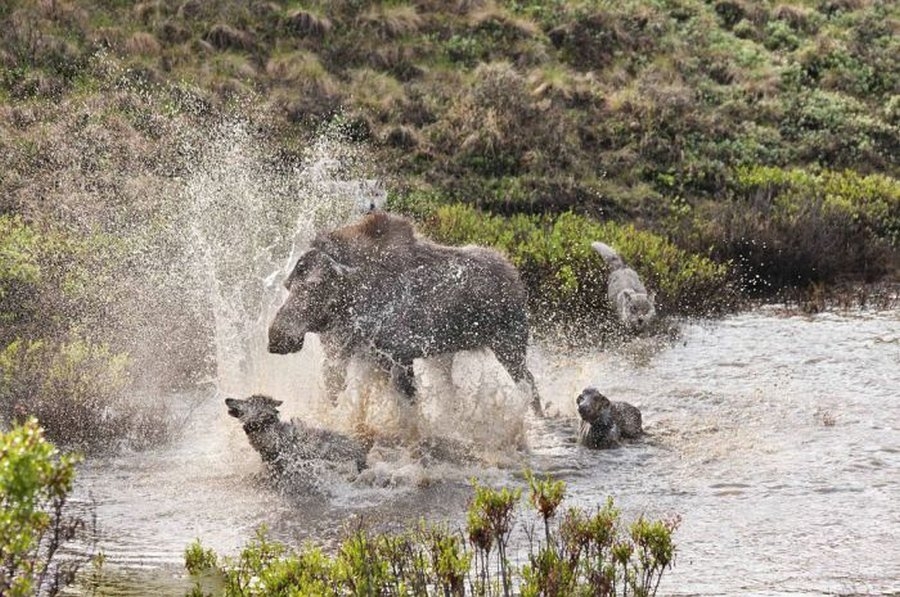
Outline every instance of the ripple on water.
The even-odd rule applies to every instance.
[[[900,318],[894,313],[783,318],[764,311],[726,318],[718,323],[684,324],[681,339],[635,359],[628,348],[572,356],[537,346],[528,361],[556,418],[534,419],[486,358],[474,357],[453,376],[453,363],[438,363],[428,382],[431,392],[407,419],[380,414],[379,426],[415,424],[415,433],[498,443],[470,465],[429,460],[406,449],[415,438],[405,436],[393,453],[388,445],[371,464],[376,471],[368,484],[337,487],[333,498],[322,503],[281,495],[268,484],[241,430],[213,396],[195,413],[182,441],[160,451],[87,462],[79,481],[79,496],[96,500],[103,550],[128,570],[135,566],[179,565],[184,546],[197,537],[223,553],[233,553],[265,522],[277,537],[298,543],[309,537],[333,545],[346,521],[365,519],[382,528],[401,527],[423,516],[462,524],[471,475],[493,483],[519,483],[524,466],[568,481],[570,503],[592,509],[612,494],[626,517],[681,515],[678,560],[661,591],[673,595],[880,594],[900,593],[900,518],[896,515],[900,494],[896,473],[900,468],[898,344],[878,338],[900,338]],[[592,451],[577,445],[574,397],[585,385],[595,385],[611,397],[641,406],[648,437],[616,451]],[[379,399],[373,395],[330,412],[305,397],[295,413],[341,429]],[[480,380],[456,406],[446,397],[462,377]]]

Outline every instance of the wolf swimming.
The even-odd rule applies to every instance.
[[[362,471],[366,465],[367,446],[355,439],[329,430],[313,427],[295,419],[288,421],[280,421],[278,408],[283,402],[264,395],[256,394],[246,399],[226,398],[227,413],[240,421],[252,447],[258,452],[269,470],[277,480],[295,483],[304,483],[314,488],[317,483],[315,477],[317,471],[346,469],[352,475]]]
[[[643,434],[641,413],[637,408],[626,402],[611,401],[594,387],[588,387],[583,390],[576,399],[577,408],[582,421],[580,425],[579,434],[580,441],[585,447],[599,449],[617,447],[623,439],[637,439]]]

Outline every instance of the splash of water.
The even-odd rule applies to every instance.
[[[318,230],[337,226],[357,216],[362,205],[381,200],[376,187],[356,183],[365,167],[363,151],[326,132],[308,150],[301,164],[275,166],[264,141],[253,134],[245,120],[225,120],[201,137],[185,144],[184,153],[190,157],[183,188],[188,244],[201,288],[205,289],[214,320],[215,383],[221,394],[244,395],[255,392],[295,396],[309,394],[315,381],[303,374],[315,369],[320,353],[314,346],[302,356],[276,357],[266,352],[266,328],[285,295],[280,283]]]
[[[335,405],[326,399],[321,371],[324,354],[316,337],[310,334],[301,353],[286,356],[269,354],[266,349],[267,327],[287,293],[280,285],[301,253],[307,249],[316,232],[349,223],[373,204],[382,203],[378,183],[367,177],[364,151],[325,133],[308,150],[302,165],[272,172],[260,143],[241,121],[224,123],[187,152],[194,156],[184,186],[190,241],[204,286],[209,293],[215,319],[216,385],[221,394],[244,396],[253,393],[268,393],[284,401],[283,414],[297,416],[347,433],[362,429],[409,444],[428,437],[444,437],[477,446],[483,456],[521,447],[527,400],[489,351],[466,352],[417,362],[415,366],[419,400],[412,406],[392,388],[386,375],[361,359],[352,359],[348,369],[347,386]]]

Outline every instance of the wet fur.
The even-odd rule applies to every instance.
[[[589,387],[582,391],[576,399],[579,414],[582,419],[579,430],[579,441],[586,447],[596,449],[603,449],[617,447],[625,440],[637,439],[643,435],[642,418],[639,409],[626,402],[611,401],[595,388]]]
[[[599,242],[593,242],[591,247],[599,253],[610,268],[607,287],[607,293],[608,299],[615,309],[619,321],[629,328],[636,329],[644,327],[655,319],[656,313],[653,296],[649,293],[636,272],[632,268],[628,267],[616,251],[606,244]]]
[[[335,432],[310,426],[296,419],[289,421],[280,421],[278,407],[282,402],[263,395],[254,395],[244,400],[231,398],[225,400],[230,415],[239,419],[252,447],[259,453],[263,461],[275,477],[283,480],[305,474],[314,474],[313,464],[331,463],[338,464],[352,464],[353,472],[358,472],[365,468],[368,447],[359,441]]]
[[[490,348],[515,381],[525,380],[539,411],[534,379],[524,363],[529,332],[526,310],[526,291],[516,269],[500,253],[483,247],[448,247],[416,236],[411,223],[407,219],[376,211],[351,225],[318,235],[307,252],[300,259],[285,284],[291,293],[269,328],[270,352],[296,352],[302,348],[302,335],[307,332],[319,333],[327,352],[329,393],[334,397],[342,388],[346,362],[352,356],[363,355],[390,373],[396,387],[409,397],[415,396],[411,366],[414,359],[470,349]],[[305,298],[316,287],[317,296]]]

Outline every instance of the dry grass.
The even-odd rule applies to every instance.
[[[402,111],[402,106],[406,98],[403,85],[390,75],[374,71],[370,69],[356,69],[350,72],[350,79],[351,85],[350,100],[354,108],[361,110],[380,122],[386,122],[390,120],[396,120],[397,115]]]
[[[204,40],[210,43],[218,50],[234,50],[247,51],[255,48],[255,40],[251,33],[237,29],[225,24],[217,24],[210,28],[204,36]]]
[[[786,22],[792,29],[810,34],[814,34],[819,26],[815,17],[819,16],[811,9],[806,7],[790,4],[780,4],[773,10],[772,15],[775,19]]]
[[[558,99],[568,104],[581,105],[593,101],[601,101],[601,92],[595,76],[592,72],[584,73],[579,73],[556,66],[546,66],[533,69],[528,76],[528,82],[532,89],[532,94],[537,98],[545,98]]]
[[[416,33],[422,28],[423,20],[416,10],[415,5],[401,4],[388,6],[377,4],[372,6],[357,19],[360,25],[375,32],[381,39],[388,40]]]
[[[332,21],[326,17],[304,9],[297,9],[291,11],[286,14],[283,20],[284,27],[289,31],[295,34],[308,37],[322,38],[332,31],[333,25]]]
[[[514,15],[504,8],[498,6],[493,2],[487,2],[471,11],[467,18],[470,27],[477,29],[486,27],[495,28],[502,31],[511,39],[518,39],[531,38],[541,34],[541,30],[538,24],[531,20]]]
[[[306,51],[300,50],[285,54],[274,56],[267,62],[265,69],[266,74],[275,82],[280,84],[303,85],[313,85],[328,88],[335,91],[337,85],[323,65],[316,54]]]
[[[129,55],[150,56],[158,56],[162,46],[153,34],[145,32],[134,32],[125,43],[125,50]]]

